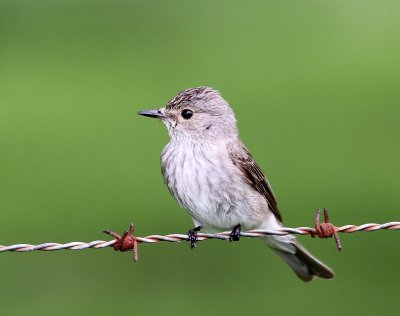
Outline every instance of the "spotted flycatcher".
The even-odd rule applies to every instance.
[[[141,115],[160,119],[167,127],[170,139],[161,156],[161,167],[163,176],[169,190],[179,204],[189,212],[195,225],[188,233],[192,248],[196,245],[197,232],[202,228],[211,231],[232,230],[231,240],[239,240],[241,229],[277,229],[282,227],[282,220],[273,191],[264,174],[240,139],[234,113],[229,105],[218,92],[208,87],[199,87],[186,89],[173,98],[163,107],[157,110],[147,110],[138,113]],[[291,235],[285,236],[268,236],[264,238],[266,244],[286,262],[303,281],[309,281],[316,277],[327,279],[334,278],[334,273],[330,268],[314,257]]]

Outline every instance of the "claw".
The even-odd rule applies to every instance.
[[[187,234],[188,236],[188,241],[190,241],[190,245],[191,249],[195,248],[196,246],[197,241],[198,241],[197,237],[197,233],[201,230],[202,226],[198,226],[194,228],[189,230]]]
[[[240,240],[241,226],[240,224],[239,224],[235,226],[231,232],[230,236],[229,241],[238,241]]]

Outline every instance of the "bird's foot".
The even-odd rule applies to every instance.
[[[129,231],[125,231],[122,236],[110,230],[108,230],[102,231],[105,233],[111,236],[116,240],[114,244],[113,245],[114,250],[124,252],[133,249],[133,256],[135,263],[138,259],[138,243],[134,235],[133,236],[134,231],[134,227],[131,223]]]
[[[202,226],[198,226],[194,228],[189,230],[187,234],[188,236],[188,241],[190,241],[190,245],[191,249],[195,248],[196,246],[197,241],[198,241],[197,237],[197,233],[202,229]]]
[[[238,241],[240,240],[241,226],[240,224],[239,224],[235,226],[232,231],[230,235],[229,241]]]

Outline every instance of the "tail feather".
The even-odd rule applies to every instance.
[[[335,275],[331,269],[312,255],[294,238],[282,238],[282,236],[270,236],[266,240],[271,249],[281,257],[303,281],[307,282],[312,280],[316,277],[327,279],[332,279]]]

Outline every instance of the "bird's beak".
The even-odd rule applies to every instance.
[[[145,116],[153,118],[158,118],[160,119],[165,117],[165,115],[159,110],[146,110],[138,112],[139,115]]]

